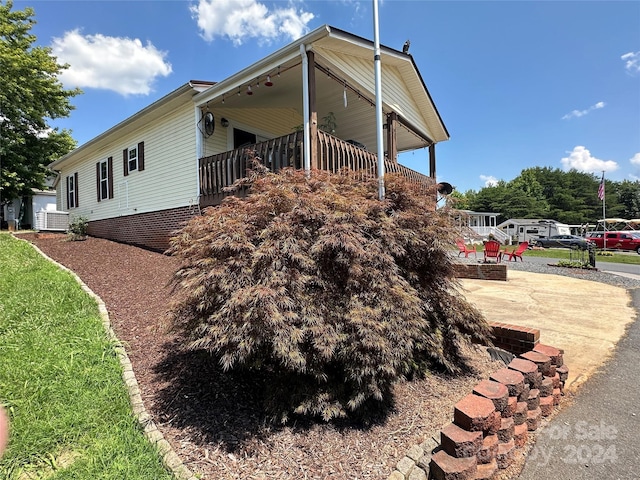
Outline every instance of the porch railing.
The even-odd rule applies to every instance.
[[[265,166],[275,173],[285,167],[303,168],[303,132],[298,132],[211,156],[201,158],[199,162],[200,195],[200,207],[220,204],[223,198],[231,194],[224,191],[225,187],[231,186],[234,182],[246,176],[247,164],[252,152],[259,157]],[[352,169],[359,178],[377,175],[377,156],[354,144],[342,140],[323,131],[318,131],[318,169],[337,172],[344,168]],[[435,183],[432,178],[391,161],[385,160],[385,172],[390,173],[398,173],[427,188]]]

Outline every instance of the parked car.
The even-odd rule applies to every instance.
[[[546,247],[544,248],[554,247],[578,249],[586,250],[591,242],[584,238],[576,235],[555,235],[548,237],[539,237],[534,244],[539,247]]]
[[[605,236],[606,234],[606,248],[611,249],[635,251],[640,255],[640,234],[634,232],[616,231],[608,231],[606,232],[592,232],[588,238],[586,239],[596,244],[597,248],[604,248]]]

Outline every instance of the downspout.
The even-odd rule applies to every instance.
[[[302,63],[303,115],[303,132],[304,138],[303,142],[304,148],[303,152],[304,158],[304,167],[305,173],[308,177],[310,175],[311,167],[310,123],[309,122],[310,115],[309,102],[309,90],[308,61],[305,44],[300,44],[300,51]]]
[[[199,162],[202,155],[202,136],[199,127],[199,115],[201,114],[199,106],[195,105],[194,109],[195,129],[195,134],[196,142],[195,140],[196,158],[196,201],[199,208],[200,202],[200,193],[201,195],[200,186],[200,166]]]
[[[385,176],[384,153],[383,138],[382,99],[381,76],[381,60],[379,34],[378,0],[373,0],[374,32],[374,56],[376,111],[377,145],[378,161],[378,173],[379,199],[384,201],[385,195],[384,174]]]

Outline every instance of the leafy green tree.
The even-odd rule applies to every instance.
[[[620,216],[627,219],[636,219],[640,218],[640,181],[633,182],[625,180],[618,185],[617,194],[619,202],[622,208],[620,212]]]
[[[506,182],[500,180],[497,184],[483,188],[473,195],[469,202],[469,206],[471,210],[478,211],[499,213],[503,216],[507,215],[504,211],[509,193]]]
[[[465,194],[470,209],[478,211],[489,211],[500,213],[499,221],[511,218],[549,218],[570,224],[592,223],[602,217],[602,204],[597,195],[600,177],[575,170],[565,171],[548,167],[533,167],[522,171],[520,175],[509,182],[500,181],[496,186],[483,188],[479,191]],[[635,218],[639,212],[640,182],[616,182],[605,179],[606,211],[608,217],[621,216],[625,218]]]
[[[293,414],[321,417],[326,420],[360,414],[366,406],[390,399],[392,383],[405,376],[425,373],[428,368],[456,372],[465,365],[461,347],[473,341],[488,343],[489,328],[481,314],[457,293],[452,260],[446,245],[453,243],[457,234],[447,212],[434,211],[433,201],[415,190],[404,178],[386,176],[386,201],[377,200],[377,180],[361,181],[347,175],[315,171],[308,178],[303,171],[286,170],[278,174],[264,173],[256,179],[247,198],[228,197],[221,206],[205,210],[204,215],[193,218],[172,240],[171,252],[182,261],[175,275],[175,300],[171,314],[173,326],[184,335],[186,349],[207,351],[224,369],[253,368],[272,376],[272,391],[268,402],[282,421]]]
[[[74,148],[75,142],[67,130],[51,129],[49,120],[67,117],[72,109],[70,98],[78,94],[80,90],[65,90],[58,79],[58,75],[66,66],[58,64],[48,47],[33,46],[36,38],[30,31],[34,24],[34,11],[30,8],[20,11],[13,11],[13,1],[0,4],[0,199],[4,202],[29,193],[31,188],[41,188],[47,175],[46,165]]]

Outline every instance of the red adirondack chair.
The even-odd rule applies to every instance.
[[[528,249],[529,243],[527,242],[521,242],[517,248],[518,249],[514,249],[510,252],[505,251],[503,255],[508,255],[508,261],[515,259],[516,262],[519,257],[521,261],[523,261],[522,256],[523,252]]]
[[[465,258],[468,258],[469,253],[474,253],[477,259],[477,253],[475,245],[474,244],[473,249],[467,248],[466,244],[465,244],[463,239],[460,239],[456,241],[459,251],[458,258],[461,254],[465,253]]]
[[[502,253],[500,249],[501,244],[499,242],[491,240],[492,241],[487,241],[484,245],[484,260],[486,263],[488,258],[493,258],[496,260],[496,264],[500,262],[502,258]]]

